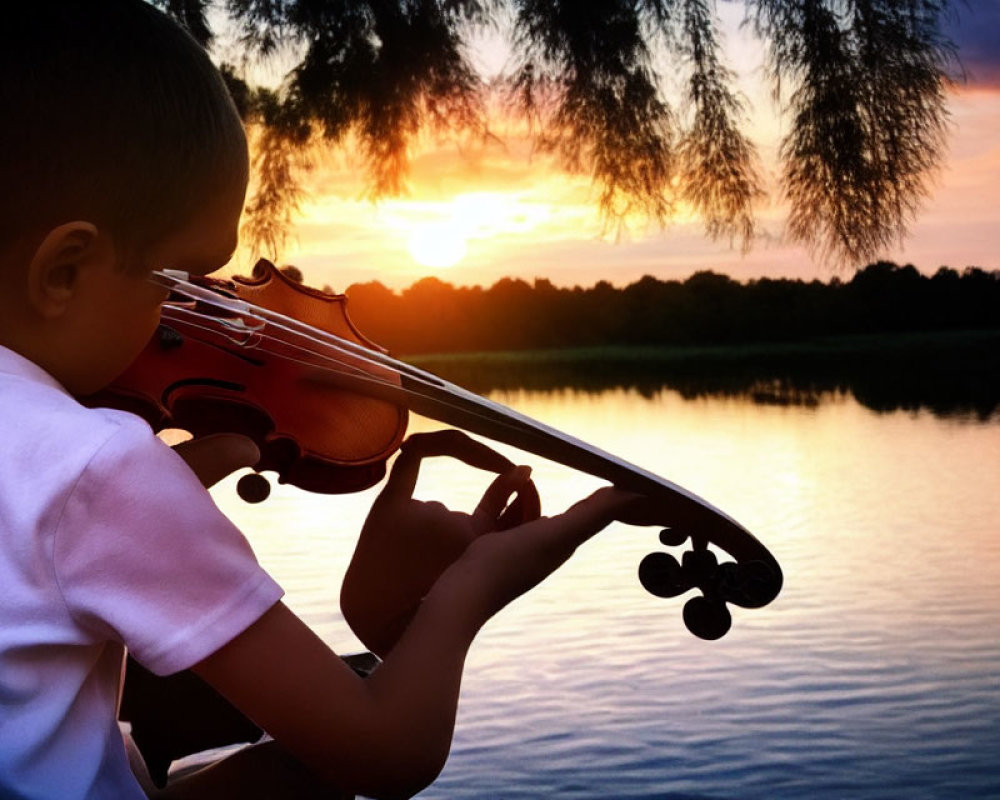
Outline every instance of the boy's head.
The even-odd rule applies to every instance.
[[[204,204],[221,191],[231,193],[247,181],[247,149],[242,125],[219,73],[201,47],[181,28],[142,0],[30,0],[4,10],[5,45],[0,50],[0,106],[5,116],[0,128],[0,251],[26,239],[37,239],[56,226],[72,220],[88,220],[109,234],[121,253],[139,253],[198,216]]]

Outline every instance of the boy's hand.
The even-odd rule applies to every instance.
[[[650,517],[653,505],[643,496],[609,486],[597,490],[562,513],[551,517],[541,517],[514,528],[482,536],[469,546],[451,570],[440,581],[448,597],[462,599],[450,602],[453,607],[463,608],[473,623],[481,624],[519,596],[536,586],[566,561],[579,546],[615,520],[637,525],[648,525],[662,516]]]
[[[260,458],[259,450],[253,441],[245,436],[234,434],[215,434],[189,440],[173,446],[173,450],[185,461],[207,489],[236,470],[256,464]]]
[[[412,435],[402,447],[385,486],[373,504],[345,578],[341,593],[341,607],[347,621],[366,647],[383,656],[402,634],[425,594],[450,564],[462,555],[471,542],[484,534],[508,529],[539,517],[540,504],[528,467],[518,467],[497,452],[456,430]],[[457,458],[472,466],[499,473],[471,514],[452,511],[439,502],[424,502],[412,499],[422,458],[444,455]]]

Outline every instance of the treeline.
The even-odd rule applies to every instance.
[[[489,287],[457,287],[436,278],[426,278],[398,293],[377,282],[352,285],[347,291],[350,315],[368,337],[398,354],[536,349],[616,345],[722,345],[758,342],[788,342],[843,335],[1000,328],[1000,272],[971,267],[961,271],[945,267],[927,277],[911,266],[879,261],[859,271],[847,282],[834,277],[829,282],[763,278],[743,283],[710,271],[699,272],[684,281],[664,281],[648,276],[620,289],[603,280],[590,288],[561,288],[542,278],[532,283],[506,278]]]

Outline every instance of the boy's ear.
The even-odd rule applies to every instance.
[[[27,289],[31,306],[43,317],[49,319],[61,316],[79,288],[83,269],[97,254],[99,234],[98,228],[94,224],[84,221],[72,221],[52,229],[42,240],[29,263]]]

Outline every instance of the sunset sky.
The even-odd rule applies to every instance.
[[[647,274],[662,278],[684,278],[698,270],[712,269],[742,280],[765,276],[826,280],[851,273],[813,260],[805,250],[782,243],[783,210],[775,192],[757,211],[763,235],[746,256],[725,242],[706,240],[699,221],[677,218],[666,229],[638,228],[619,236],[603,233],[587,179],[567,177],[536,156],[515,137],[491,145],[427,144],[414,158],[408,196],[372,202],[365,198],[362,170],[348,161],[317,167],[293,237],[279,261],[300,266],[308,282],[343,290],[351,283],[375,280],[400,289],[429,274],[457,285],[490,285],[505,276],[549,279],[558,286],[589,286],[602,279],[622,286]],[[932,193],[904,241],[883,256],[932,274],[940,265],[1000,269],[1000,0],[955,0],[959,12],[949,28],[969,76],[965,84],[955,88],[950,97],[951,131],[945,165],[933,182]],[[739,27],[743,3],[720,3],[730,65],[740,76],[740,87],[752,106],[749,127],[772,187],[777,173],[774,157],[782,130],[778,114],[760,80],[761,45]],[[503,51],[488,41],[477,50],[484,72],[494,71],[503,64]]]

